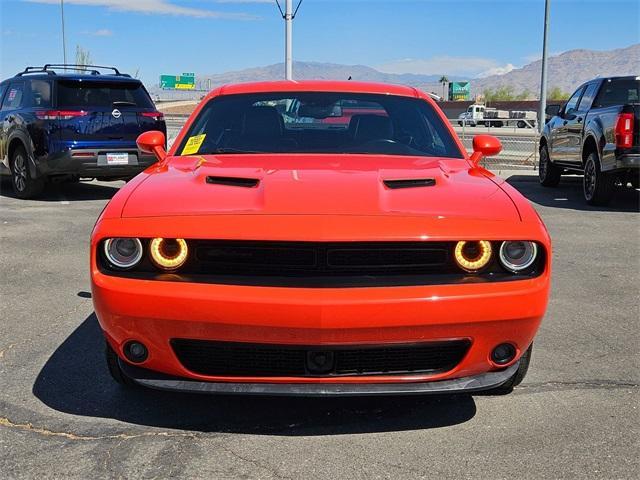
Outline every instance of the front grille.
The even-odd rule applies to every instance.
[[[355,272],[371,275],[386,275],[416,273],[427,273],[441,270],[447,265],[450,247],[446,242],[403,242],[391,243],[381,242],[325,243],[303,242],[247,242],[199,241],[195,247],[196,258],[200,273],[213,274],[231,273],[235,275],[296,276],[320,276],[351,275]]]
[[[299,346],[264,344],[254,344],[183,339],[174,339],[171,343],[176,355],[183,366],[194,373],[213,376],[236,376],[271,377],[278,376],[301,377],[411,374],[444,372],[453,368],[462,360],[471,343],[466,340],[443,341],[389,346]]]

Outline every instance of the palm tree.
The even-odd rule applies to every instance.
[[[449,79],[445,76],[444,75],[439,79],[439,83],[443,84],[442,85],[443,96],[442,94],[442,97],[444,101],[445,99],[445,86],[449,81]]]

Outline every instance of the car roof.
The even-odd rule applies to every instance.
[[[223,86],[215,92],[211,92],[209,96],[255,93],[290,92],[331,92],[354,93],[384,94],[414,97],[418,96],[417,90],[412,87],[391,84],[349,81],[311,80],[285,80],[281,81],[273,81],[246,83],[232,84]]]
[[[115,82],[113,83],[123,82],[132,83],[130,82],[140,83],[140,80],[131,77],[127,75],[123,75],[103,74],[97,75],[73,73],[52,74],[40,73],[28,73],[30,74],[19,75],[6,79],[2,83],[19,80],[61,80],[84,81],[88,81]]]

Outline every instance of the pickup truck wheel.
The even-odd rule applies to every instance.
[[[29,199],[37,196],[44,190],[44,179],[33,179],[29,170],[28,157],[26,152],[22,146],[16,148],[12,155],[10,164],[13,189],[16,196],[21,199]]]
[[[114,381],[119,384],[128,387],[134,387],[138,385],[135,382],[123,372],[119,364],[118,357],[114,350],[113,350],[109,344],[105,340],[105,354],[107,366],[110,374]]]
[[[561,178],[562,170],[551,162],[549,158],[548,150],[546,146],[542,146],[540,149],[539,162],[539,180],[541,185],[547,187],[556,187],[559,183]]]
[[[505,395],[511,393],[514,387],[520,384],[524,379],[528,371],[532,354],[533,342],[521,357],[519,366],[515,373],[503,384],[499,386],[486,391],[485,393],[491,395]]]
[[[614,192],[615,179],[612,175],[608,175],[600,170],[599,160],[596,152],[592,152],[586,160],[583,179],[583,191],[586,202],[591,205],[605,205],[609,203]]]

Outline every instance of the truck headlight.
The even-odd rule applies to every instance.
[[[143,248],[139,238],[109,238],[104,243],[104,252],[108,261],[116,267],[122,269],[128,269],[133,267],[141,260],[143,253]]]

